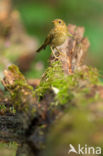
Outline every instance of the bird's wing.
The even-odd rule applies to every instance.
[[[53,38],[53,34],[51,33],[49,33],[44,43],[46,46],[50,44],[51,43]]]
[[[46,46],[50,44],[52,41],[53,37],[52,33],[49,33],[43,44],[41,46],[37,51],[37,52],[41,51],[41,50],[46,48]]]

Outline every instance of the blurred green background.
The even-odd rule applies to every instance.
[[[102,73],[103,65],[103,60],[102,62],[103,54],[103,1],[101,0],[37,0],[13,0],[14,4],[14,7],[20,11],[21,18],[25,26],[27,31],[30,35],[35,36],[38,40],[40,45],[43,42],[51,26],[50,22],[54,19],[56,18],[60,18],[64,20],[68,25],[68,23],[75,24],[79,26],[84,26],[85,28],[85,36],[87,36],[91,44],[88,54],[86,63],[93,66],[98,67],[98,68],[102,74],[103,72]],[[50,52],[49,47],[44,51],[43,51],[39,54],[37,54],[36,58],[33,63],[31,67],[31,70],[27,73],[26,74],[27,77],[32,78],[36,77],[40,77],[43,71],[43,70],[37,70],[35,69],[35,65],[38,61],[44,64],[44,69],[48,66],[48,57],[50,56]]]

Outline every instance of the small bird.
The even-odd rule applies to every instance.
[[[38,52],[39,52],[43,49],[44,49],[49,45],[50,45],[51,51],[52,51],[54,56],[55,56],[55,54],[53,50],[54,49],[58,50],[57,47],[58,46],[62,45],[64,43],[68,36],[72,36],[73,35],[69,34],[68,29],[64,21],[60,19],[56,19],[52,21],[53,23],[53,27],[48,34],[44,42],[41,46],[37,51]]]

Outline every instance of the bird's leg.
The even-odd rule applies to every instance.
[[[64,52],[62,52],[57,48],[56,47],[54,48],[58,51],[60,55],[65,56],[63,53]]]
[[[58,59],[58,57],[56,56],[54,51],[52,47],[50,47],[50,48],[52,52],[54,57]]]

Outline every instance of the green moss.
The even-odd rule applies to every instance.
[[[31,96],[32,94],[32,88],[28,86],[28,85],[24,83],[25,84],[21,83],[23,84],[19,83],[16,83],[16,86],[14,90],[13,88],[13,93],[11,94],[11,98],[13,102],[14,100],[14,108],[15,108],[20,111],[23,111],[28,112],[29,108],[29,103],[28,105],[29,102],[27,97]],[[33,111],[36,112],[34,110],[35,108],[31,111]]]
[[[36,89],[35,94],[37,94],[39,96],[43,96],[47,90],[51,88],[53,82],[54,83],[57,81],[60,85],[60,80],[63,75],[63,73],[61,69],[61,65],[59,61],[58,61],[56,62],[55,62],[49,67],[48,68],[44,74],[40,83],[39,87]]]
[[[33,91],[33,87],[29,85],[28,84],[25,78],[21,72],[20,72],[19,68],[15,65],[14,64],[10,66],[9,65],[8,69],[11,73],[13,77],[13,86],[16,87],[14,86],[18,87],[14,89],[20,88],[24,87],[30,89],[32,91]],[[11,87],[11,84],[6,86],[9,87],[7,88]]]
[[[8,67],[8,70],[12,72],[16,78],[17,79],[25,81],[25,79],[23,75],[20,71],[18,67],[16,65],[12,64],[12,65]]]
[[[72,100],[74,100],[74,96],[76,98],[81,96],[81,98],[80,98],[82,102],[86,100],[86,98],[85,96],[90,93],[90,88],[94,85],[98,84],[99,82],[99,78],[98,80],[99,75],[97,70],[93,68],[89,67],[83,70],[83,69],[79,71],[79,70],[74,72],[74,74],[70,75],[65,75],[63,71],[62,72],[61,63],[58,61],[54,62],[51,65],[46,71],[42,78],[41,82],[39,86],[35,91],[35,94],[39,97],[44,96],[48,90],[50,90],[55,87],[57,90],[58,88],[58,92],[56,95],[53,103],[51,104],[62,104],[62,105],[67,103]]]
[[[94,96],[90,96],[92,86],[97,84],[99,83],[98,76],[99,75],[97,70],[93,68],[89,67],[90,68],[83,69],[76,71],[71,75],[67,75],[63,72],[61,64],[59,61],[54,61],[48,68],[42,77],[40,84],[34,93],[32,86],[31,88],[30,84],[29,86],[26,80],[22,74],[19,70],[17,66],[13,65],[10,66],[8,70],[10,71],[13,77],[13,81],[12,88],[10,88],[11,86],[11,84],[6,84],[9,86],[7,86],[12,93],[11,96],[13,101],[15,101],[15,105],[19,110],[23,110],[28,111],[28,107],[25,103],[22,107],[21,105],[25,100],[27,96],[27,94],[37,96],[39,100],[42,95],[42,97],[50,90],[52,90],[54,93],[55,94],[53,102],[52,101],[51,106],[54,105],[61,105],[68,104],[70,105],[74,103],[72,102],[85,106],[91,102],[95,102],[99,97],[97,94]],[[57,91],[59,92],[55,92],[55,89],[59,90]],[[89,96],[89,98],[86,97]]]
[[[0,107],[0,113],[5,113],[7,110],[6,106],[3,104],[1,104]]]
[[[4,82],[6,82],[6,87],[8,90],[10,94],[10,98],[13,104],[13,108],[11,109],[10,107],[10,111],[14,113],[15,113],[15,108],[18,111],[23,112],[23,111],[27,113],[27,111],[28,113],[30,108],[30,112],[32,115],[35,111],[35,107],[31,110],[29,103],[32,105],[33,93],[33,87],[28,84],[25,78],[19,70],[19,68],[15,65],[10,65],[6,73],[6,79],[10,79],[9,80]]]

